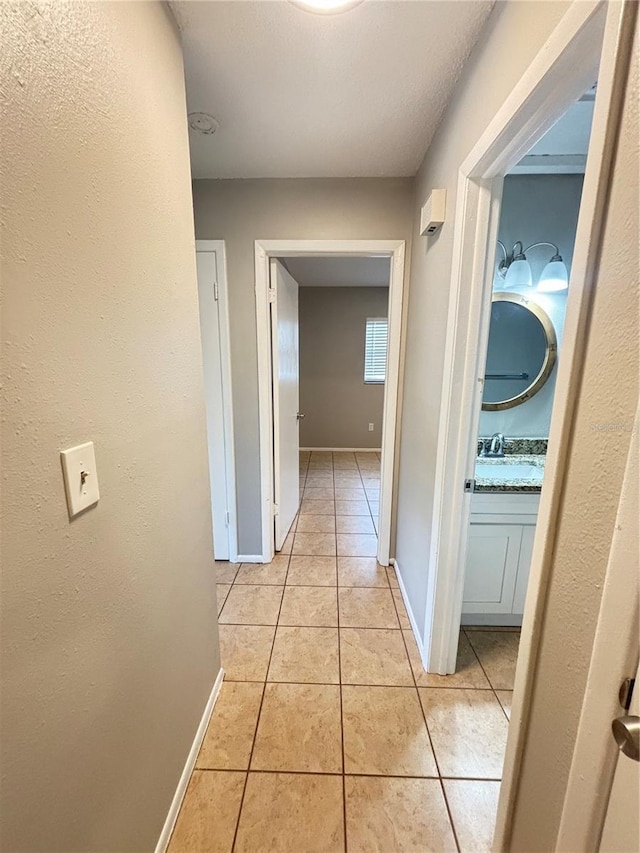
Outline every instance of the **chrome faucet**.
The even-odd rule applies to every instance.
[[[486,456],[497,458],[501,458],[505,456],[504,450],[505,440],[503,434],[498,432],[491,437],[489,450],[486,452]]]

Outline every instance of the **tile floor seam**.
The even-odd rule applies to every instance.
[[[253,736],[249,758],[247,764],[247,769],[234,833],[233,842],[231,848],[231,853],[235,851],[237,839],[244,803],[246,792],[257,736],[258,729],[263,706],[266,689],[268,682],[268,676],[274,649],[277,631],[277,622],[273,637],[269,657],[267,664],[261,699],[255,726]],[[278,614],[279,619],[284,594],[280,599]]]
[[[466,630],[462,629],[483,673],[489,684],[491,690],[507,721],[508,727],[510,724],[510,718],[507,714],[505,709],[500,701],[500,700],[489,676],[485,669],[475,648],[469,638]]]

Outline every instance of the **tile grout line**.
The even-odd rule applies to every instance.
[[[466,639],[474,654],[482,671],[490,686],[490,688],[504,715],[507,720],[507,725],[510,726],[510,719],[505,710],[489,677],[482,663],[478,654],[465,629],[461,627]]]
[[[340,599],[338,593],[337,538],[337,515],[334,515],[335,545],[336,543],[336,589],[338,626],[337,630],[338,638],[338,673],[340,705],[340,726],[341,738],[342,772],[343,838],[344,853],[348,853],[347,826],[346,789],[346,784],[345,769],[346,771],[344,740],[344,719],[341,656],[340,625]],[[335,468],[334,470],[334,497],[335,495]]]
[[[267,769],[252,769],[250,773],[268,775],[290,775],[348,777],[353,778],[409,779],[415,780],[450,781],[477,782],[487,782],[498,783],[502,780],[494,777],[446,776],[428,775],[378,773],[344,773],[325,771],[291,770],[279,769],[275,770]],[[204,773],[242,773],[249,772],[244,769],[228,767],[219,768],[215,767],[199,767],[195,770]]]
[[[458,853],[461,853],[461,850],[446,793],[437,757],[427,719],[426,714],[421,698],[417,682],[409,654],[405,637],[403,632],[402,637],[410,668],[418,702],[421,710],[429,741],[430,746],[437,772],[441,790],[443,797],[447,814]]]
[[[277,635],[277,622],[276,623],[264,680],[262,694],[254,731],[251,748],[247,765],[246,775],[235,828],[231,852],[234,853],[240,824],[249,777],[251,770],[251,764],[257,738],[257,734],[265,696],[269,672]],[[277,621],[279,621],[280,614],[284,593],[284,586],[283,593],[280,599]],[[289,562],[291,555],[289,554]]]

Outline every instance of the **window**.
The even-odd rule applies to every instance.
[[[387,318],[369,318],[366,320],[364,383],[384,383],[386,378],[387,355],[388,323]]]

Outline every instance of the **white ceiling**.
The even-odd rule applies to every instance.
[[[341,286],[346,287],[381,286],[389,286],[390,278],[390,258],[298,257],[300,258],[287,258],[285,262],[288,269],[300,286],[327,287]]]
[[[564,114],[530,150],[512,170],[512,174],[561,173],[584,173],[585,169],[594,109],[594,100],[591,96],[573,103]]]
[[[313,15],[284,0],[175,0],[170,4],[182,32],[189,111],[211,113],[221,124],[215,134],[207,136],[190,131],[193,177],[310,177],[411,176],[416,173],[464,63],[494,3],[485,0],[367,0],[354,9],[335,15]]]

